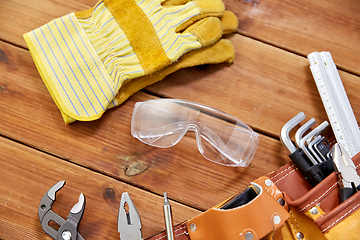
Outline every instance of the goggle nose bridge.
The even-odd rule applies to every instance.
[[[185,134],[189,131],[191,131],[195,132],[195,137],[198,148],[201,154],[205,153],[204,152],[203,147],[202,149],[201,138],[200,130],[197,124],[193,123],[190,123],[186,125],[183,130],[181,136],[177,142],[181,140]]]

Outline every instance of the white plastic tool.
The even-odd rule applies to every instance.
[[[354,114],[335,64],[330,53],[331,52],[313,52],[307,56],[310,63],[310,68],[316,84],[324,106],[336,139],[338,143],[342,145],[351,157],[355,156],[356,154],[360,152],[360,131]]]

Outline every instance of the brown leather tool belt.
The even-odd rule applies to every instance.
[[[360,217],[356,217],[360,212],[351,220],[352,224],[346,223],[347,231],[337,226],[350,217],[360,208],[360,194],[356,194],[344,202],[340,204],[338,178],[334,172],[324,180],[314,187],[308,183],[296,167],[290,163],[271,173],[256,180],[243,192],[191,219],[176,226],[174,232],[176,240],[206,240],[261,239],[308,239],[312,240],[329,239],[336,239],[337,234],[342,234],[342,239],[357,239],[353,237],[360,223]],[[163,232],[147,240],[158,240],[166,238],[167,233]],[[360,153],[353,158],[359,174]]]

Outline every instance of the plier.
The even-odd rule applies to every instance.
[[[124,192],[122,195],[119,209],[118,218],[118,231],[120,234],[120,240],[143,240],[142,238],[141,227],[142,229],[141,223],[140,216],[137,210],[128,193]]]
[[[343,202],[360,190],[360,178],[357,173],[355,165],[349,155],[344,148],[340,144],[336,143],[333,147],[333,157],[334,167],[335,171],[338,176],[340,189],[339,192],[340,198],[340,202]]]
[[[52,186],[44,195],[39,205],[38,212],[39,217],[43,230],[51,237],[56,240],[84,240],[82,236],[78,232],[78,226],[83,215],[85,207],[85,198],[83,194],[80,194],[78,203],[75,204],[71,210],[66,221],[56,213],[52,211],[52,206],[55,201],[56,192],[62,188],[65,184],[65,181],[60,181]],[[61,227],[57,230],[48,224],[52,221],[56,223]]]

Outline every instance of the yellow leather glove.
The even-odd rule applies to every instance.
[[[238,27],[238,20],[234,13],[230,11],[224,11],[223,15],[220,18],[222,23],[223,31],[223,35],[231,33],[236,32]],[[182,5],[187,3],[191,1],[192,0],[161,0],[163,1],[162,4],[164,7],[170,7]]]
[[[234,61],[235,53],[234,47],[230,41],[225,39],[221,39],[213,45],[189,52],[180,57],[178,61],[163,69],[151,75],[140,77],[124,83],[120,89],[113,102],[109,106],[109,108],[117,106],[121,104],[132,95],[138,91],[152,84],[162,80],[170,74],[180,69],[201,65],[224,63],[224,62],[231,63]],[[223,31],[223,35],[235,32],[238,27],[238,21],[235,15],[229,11],[225,11],[223,16],[221,19]]]
[[[170,74],[180,69],[190,67],[207,64],[216,64],[225,62],[230,63],[234,62],[235,52],[234,47],[230,41],[225,39],[221,39],[213,45],[192,51],[186,53],[175,62],[169,66],[154,73],[155,74],[148,75],[124,82],[116,96],[107,108],[115,107],[121,104],[132,95],[142,89],[152,84],[162,80]],[[234,33],[238,27],[238,21],[235,15],[229,11],[225,11],[221,19],[223,31],[223,34]],[[77,120],[75,120],[65,115],[63,115],[65,122],[68,124]]]
[[[102,0],[93,8],[82,12],[72,13],[52,21],[47,24],[24,35],[27,44],[42,78],[64,118],[65,122],[71,119],[87,121],[99,118],[108,107],[124,83],[133,79],[152,74],[170,65],[181,57],[184,53],[214,44],[222,35],[221,23],[218,17],[222,17],[224,10],[224,3],[220,0],[198,0],[190,1],[183,5],[165,7],[161,5],[162,0]]]

